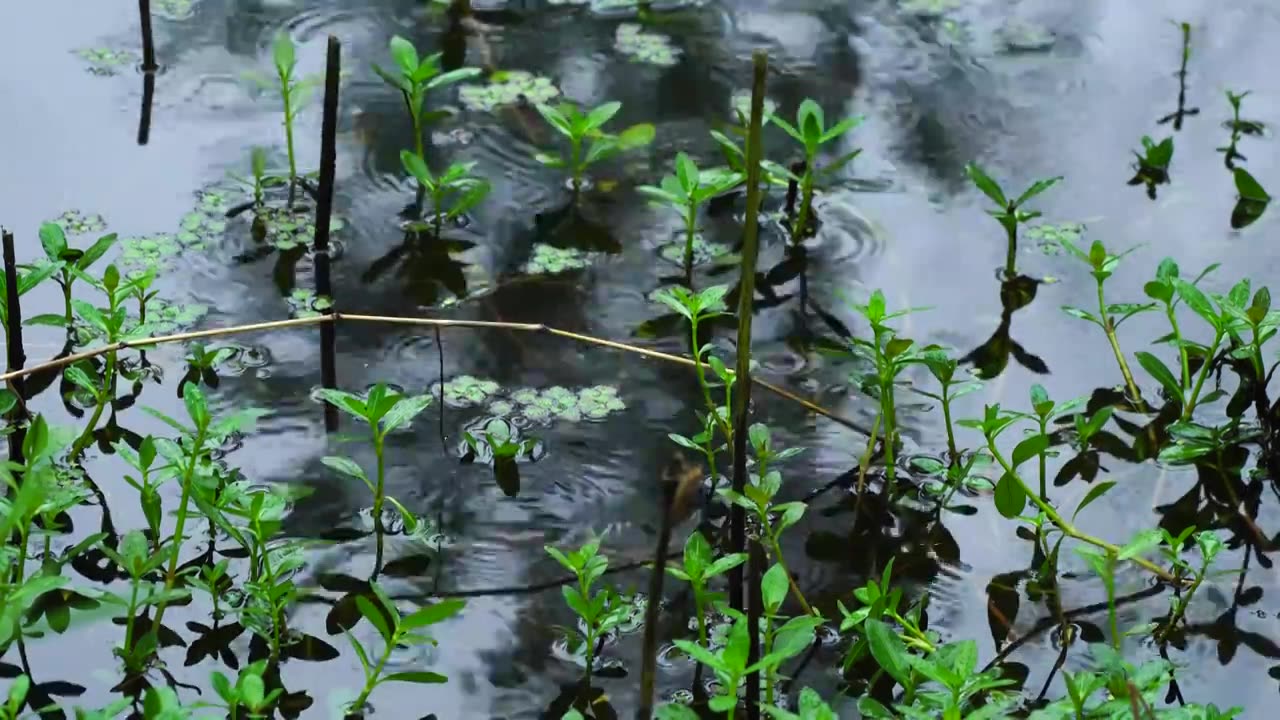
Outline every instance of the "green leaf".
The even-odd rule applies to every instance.
[[[882,669],[905,688],[910,682],[910,667],[907,648],[900,637],[882,621],[869,617],[864,624],[871,653]]]
[[[698,168],[690,157],[685,152],[680,152],[677,156],[675,163],[677,179],[686,196],[692,195],[698,187],[700,181]]]
[[[699,720],[697,713],[687,706],[676,703],[667,703],[658,707],[655,712],[655,717],[659,720]],[[571,720],[567,714],[562,720]],[[579,715],[577,720],[581,720],[581,715]]]
[[[368,410],[364,402],[359,397],[341,390],[324,388],[317,391],[317,396],[323,401],[328,402],[342,409],[355,418],[367,421],[367,414]]]
[[[100,310],[87,302],[77,299],[72,299],[72,305],[78,315],[95,328],[104,334],[110,333],[106,318]]]
[[[386,618],[380,609],[375,606],[368,598],[363,595],[357,595],[355,601],[358,609],[363,617],[364,617],[375,627],[385,642],[389,643],[393,640],[392,629],[388,626]]]
[[[1138,533],[1133,540],[1122,548],[1117,556],[1117,560],[1125,560],[1137,557],[1157,546],[1163,538],[1158,529],[1147,529]]]
[[[617,137],[618,147],[623,150],[628,150],[646,146],[652,143],[656,135],[656,130],[654,125],[647,123],[642,123],[630,127],[621,132]]]
[[[995,490],[995,502],[997,509],[1003,517],[1012,519],[1020,515],[1025,506],[1027,498],[1022,486],[1012,474],[1005,473],[997,484]]]
[[[407,631],[438,623],[461,612],[465,605],[464,601],[460,599],[449,599],[422,608],[404,618],[400,624],[400,631]]]
[[[1220,327],[1221,321],[1207,296],[1197,287],[1193,284],[1180,279],[1173,279],[1174,285],[1180,298],[1198,315],[1216,330]]]
[[[621,103],[614,101],[605,103],[591,110],[586,117],[585,126],[588,131],[600,128],[617,114],[621,107]]]
[[[360,466],[349,458],[338,456],[323,456],[321,462],[325,465],[341,473],[361,480],[368,483],[368,479],[366,474]]]
[[[552,106],[542,103],[538,103],[534,107],[550,125],[565,136],[571,138],[575,137],[574,131],[567,117],[558,109]]]
[[[789,582],[785,568],[779,564],[775,564],[764,573],[761,582],[761,597],[766,611],[770,614],[775,614],[785,599],[789,588]]]
[[[283,74],[289,74],[296,62],[295,45],[287,32],[281,31],[275,35],[272,49],[273,61],[279,71]]]
[[[1062,306],[1062,310],[1070,316],[1085,320],[1095,324],[1101,326],[1102,322],[1094,315],[1082,309],[1071,306]]]
[[[1270,196],[1251,174],[1241,167],[1236,167],[1233,172],[1235,185],[1241,198],[1261,202],[1269,202]]]
[[[58,224],[51,222],[46,222],[41,225],[38,233],[43,248],[48,259],[54,262],[60,262],[62,254],[66,251],[68,246],[63,228]]]
[[[1148,352],[1139,351],[1134,354],[1138,362],[1151,376],[1159,382],[1169,396],[1180,403],[1183,399],[1183,390],[1180,382],[1166,365],[1156,356]]]
[[[104,255],[113,246],[117,240],[117,233],[112,233],[101,237],[88,248],[84,252],[75,262],[75,266],[80,270],[85,271]]]
[[[426,84],[427,89],[433,89],[476,77],[482,74],[481,68],[460,68],[447,72],[443,73],[432,78]]]
[[[1016,206],[1021,206],[1027,201],[1049,189],[1062,180],[1064,176],[1056,176],[1052,178],[1039,180],[1034,183],[1015,200],[1013,204]]]
[[[210,421],[210,417],[205,396],[197,383],[187,383],[183,388],[183,399],[189,416],[197,429],[206,428]]]
[[[996,181],[989,177],[981,167],[971,162],[966,165],[965,170],[970,179],[982,192],[1003,209],[1008,206],[1008,202],[1002,190]]]
[[[836,125],[825,131],[821,138],[821,142],[824,144],[833,140],[845,134],[859,125],[864,121],[865,117],[860,115],[844,119]]]
[[[18,294],[22,296],[45,280],[57,273],[62,266],[57,263],[44,263],[22,274],[18,282]],[[3,276],[0,276],[0,288],[3,288]]]
[[[448,677],[437,673],[426,671],[406,671],[390,674],[385,676],[380,680],[379,684],[386,682],[408,682],[422,684],[443,684],[448,682]]]
[[[427,407],[433,400],[432,395],[424,395],[402,398],[380,419],[383,426],[383,432],[390,432],[410,421]]]
[[[398,35],[394,35],[389,42],[389,52],[401,70],[407,75],[412,75],[418,68],[420,61],[416,49],[410,41]]]
[[[1049,437],[1044,434],[1036,434],[1021,441],[1015,448],[1012,455],[1012,465],[1015,469],[1024,462],[1039,455],[1048,448],[1050,441]]]
[[[1117,484],[1115,481],[1105,481],[1092,487],[1077,507],[1072,517],[1073,522],[1082,510],[1090,504],[1101,497]]]
[[[696,661],[708,666],[714,670],[728,670],[727,666],[720,656],[713,654],[697,643],[681,639],[676,639],[672,641],[678,648]]]
[[[422,157],[409,150],[402,150],[400,154],[402,165],[406,171],[408,173],[430,188],[435,186],[435,179]]]

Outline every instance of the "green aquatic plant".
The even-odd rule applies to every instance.
[[[683,564],[679,567],[667,565],[664,570],[669,574],[689,584],[693,593],[698,636],[698,640],[701,646],[709,648],[706,616],[709,609],[715,607],[722,599],[722,594],[711,591],[709,585],[711,580],[746,562],[747,557],[746,553],[732,553],[716,558],[710,545],[700,532],[694,530],[686,541],[683,552]]]
[[[844,135],[858,126],[865,118],[860,115],[844,119],[828,129],[824,113],[820,105],[807,97],[798,107],[795,126],[778,115],[771,115],[770,120],[800,144],[804,152],[804,167],[800,174],[784,171],[789,179],[798,184],[800,203],[797,216],[792,227],[792,242],[796,243],[813,233],[812,223],[814,214],[812,205],[817,179],[833,175],[861,153],[860,147],[824,165],[818,163],[819,155],[824,145],[838,142]]]
[[[441,66],[442,53],[435,53],[421,58],[411,42],[396,34],[389,42],[389,51],[396,64],[397,75],[387,71],[373,63],[373,70],[389,85],[401,93],[411,120],[414,134],[414,150],[418,157],[425,157],[423,138],[425,124],[446,115],[443,111],[428,112],[426,108],[426,96],[429,91],[475,77],[481,73],[480,68],[460,68],[445,72]]]
[[[1142,152],[1134,151],[1135,161],[1133,168],[1136,174],[1127,182],[1129,186],[1145,185],[1148,197],[1154,200],[1156,196],[1156,187],[1170,182],[1169,169],[1174,153],[1173,137],[1168,137],[1157,143],[1148,136],[1142,136]]]
[[[1029,720],[1115,720],[1139,717],[1160,720],[1229,720],[1240,715],[1244,710],[1238,706],[1223,711],[1213,704],[1186,703],[1172,708],[1158,707],[1174,678],[1174,664],[1166,659],[1156,658],[1136,667],[1104,643],[1096,643],[1089,646],[1094,670],[1062,671],[1067,694],[1030,714]]]
[[[664,177],[659,186],[639,186],[639,191],[679,213],[684,223],[685,238],[684,263],[686,273],[690,272],[694,264],[694,245],[698,230],[698,213],[700,207],[714,197],[721,194],[743,182],[744,178],[740,173],[720,170],[700,170],[688,155],[681,151],[675,161],[675,174]]]
[[[620,23],[616,30],[614,46],[618,51],[636,62],[655,65],[661,67],[668,67],[676,65],[682,52],[672,45],[670,38],[660,34],[643,32],[640,25],[632,23]]]
[[[557,107],[542,102],[536,105],[538,111],[550,126],[570,141],[570,151],[567,157],[558,154],[536,153],[535,160],[549,167],[567,169],[571,177],[571,185],[575,193],[582,187],[584,173],[589,166],[607,159],[621,152],[645,146],[653,141],[655,132],[653,124],[639,124],[631,126],[616,135],[605,132],[602,127],[611,120],[621,108],[621,102],[606,102],[584,114],[574,103],[561,103]]]
[[[100,283],[87,274],[88,269],[107,253],[117,240],[117,235],[113,233],[101,237],[86,249],[73,248],[68,244],[63,226],[55,222],[46,222],[40,228],[39,235],[45,255],[45,264],[38,272],[54,276],[62,289],[64,304],[64,315],[37,315],[27,319],[25,324],[50,325],[61,326],[70,329],[73,321],[73,289],[77,279],[96,286]]]
[[[87,69],[90,73],[101,76],[114,76],[121,68],[138,63],[140,59],[136,53],[128,50],[109,48],[82,48],[74,51],[76,55],[80,57],[88,63]]]
[[[523,271],[530,275],[552,275],[571,270],[576,270],[588,267],[591,263],[591,253],[575,248],[560,248],[543,243],[538,243],[533,246],[530,258],[523,267]]]
[[[1096,284],[1097,314],[1072,306],[1063,306],[1063,310],[1069,315],[1093,323],[1104,331],[1124,379],[1126,388],[1133,402],[1143,404],[1142,397],[1138,389],[1128,363],[1120,347],[1117,332],[1118,327],[1129,318],[1155,308],[1155,304],[1120,303],[1106,303],[1104,292],[1105,283],[1114,273],[1122,258],[1132,252],[1134,247],[1118,255],[1111,255],[1101,241],[1094,240],[1087,253],[1070,241],[1063,240],[1062,244],[1068,252],[1089,267]]]
[[[1004,273],[1006,279],[1013,279],[1016,275],[1016,258],[1018,235],[1018,228],[1041,216],[1040,212],[1025,209],[1026,203],[1059,183],[1064,177],[1059,176],[1038,180],[1034,182],[1016,198],[1008,197],[998,182],[991,178],[981,166],[971,162],[966,165],[966,172],[973,184],[996,205],[995,209],[985,211],[997,221],[1006,232],[1007,246]]]
[[[389,434],[408,424],[434,400],[431,395],[406,396],[388,389],[385,384],[379,383],[369,390],[365,397],[341,390],[325,388],[318,391],[319,399],[332,404],[369,427],[376,460],[375,476],[372,480],[360,466],[348,458],[339,456],[325,456],[321,461],[338,472],[360,480],[373,494],[373,516],[378,527],[381,527],[384,498],[390,500],[404,516],[407,512],[396,499],[385,496],[385,441]]]
[[[156,650],[156,635],[145,632],[140,638],[135,627],[135,619],[142,609],[160,604],[185,599],[190,593],[184,588],[165,589],[162,583],[155,582],[150,579],[164,564],[169,555],[153,547],[139,529],[124,533],[116,549],[104,542],[99,549],[127,574],[129,582],[129,596],[114,598],[124,608],[126,623],[124,641],[121,646],[113,648],[113,654],[122,660],[127,675],[136,675],[144,671]]]
[[[576,585],[565,585],[560,588],[566,603],[582,622],[581,629],[562,628],[572,647],[580,647],[584,653],[585,665],[584,677],[588,679],[592,676],[597,643],[601,637],[618,627],[628,617],[629,607],[618,594],[608,587],[595,591],[595,586],[607,570],[609,563],[607,558],[599,552],[600,539],[593,539],[576,550],[565,553],[550,545],[544,546],[545,551],[561,565],[575,575]]]
[[[1224,163],[1228,169],[1234,169],[1236,160],[1247,161],[1246,157],[1239,153],[1237,145],[1244,135],[1261,136],[1265,131],[1265,125],[1259,121],[1243,119],[1241,115],[1241,105],[1244,98],[1251,94],[1251,90],[1237,94],[1228,88],[1225,93],[1232,110],[1232,119],[1223,122],[1223,126],[1231,132],[1229,143],[1225,146],[1216,149],[1224,154]]]
[[[502,106],[514,104],[522,100],[535,105],[549,102],[560,95],[560,91],[549,78],[534,75],[528,72],[519,70],[501,70],[491,73],[486,84],[471,84],[463,86],[458,93],[461,103],[470,110],[492,112]]]
[[[289,173],[288,177],[290,192],[288,205],[292,205],[300,178],[297,168],[294,140],[294,121],[314,90],[320,83],[320,79],[312,76],[300,78],[296,75],[297,64],[295,43],[287,32],[281,31],[276,34],[272,43],[272,61],[276,76],[273,81],[258,73],[249,73],[249,77],[264,89],[272,88],[277,91],[282,103]]]
[[[406,682],[420,684],[441,684],[449,681],[446,676],[431,671],[414,670],[385,673],[393,652],[397,647],[438,646],[436,639],[424,633],[424,629],[458,615],[465,607],[464,601],[456,599],[446,600],[424,606],[408,615],[403,615],[378,583],[371,583],[372,598],[360,594],[355,600],[359,612],[377,631],[383,642],[382,652],[375,656],[347,630],[346,635],[360,662],[365,684],[350,706],[350,711],[361,712],[371,693],[380,685],[387,682]]]
[[[533,439],[520,439],[517,433],[510,423],[500,418],[489,419],[477,434],[470,431],[464,431],[464,441],[472,454],[491,458],[495,463],[505,461],[514,461],[518,456],[532,454],[537,441]]]
[[[883,442],[887,480],[890,487],[896,487],[896,452],[900,439],[897,413],[896,390],[901,375],[910,367],[922,364],[933,352],[942,349],[935,345],[921,346],[911,340],[899,336],[889,322],[922,309],[914,308],[890,312],[887,308],[883,292],[876,290],[865,304],[854,304],[853,309],[867,321],[872,331],[872,338],[848,338],[848,344],[852,354],[870,363],[871,369],[857,377],[858,386],[879,404],[878,417],[873,429],[883,427]]]
[[[438,176],[432,174],[422,156],[403,149],[400,155],[402,164],[406,172],[416,178],[431,202],[432,224],[433,233],[437,239],[441,238],[443,221],[456,219],[475,207],[487,196],[491,188],[488,180],[470,174],[476,163],[454,163]]]

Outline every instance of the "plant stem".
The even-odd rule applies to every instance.
[[[801,179],[801,200],[796,222],[792,234],[792,244],[799,244],[807,234],[808,227],[812,213],[812,203],[814,192],[813,168],[816,158],[807,158],[805,172]]]
[[[1118,555],[1121,548],[1111,543],[1082,532],[1060,515],[1053,507],[1033,493],[996,447],[993,437],[987,437],[988,448],[1003,470],[1017,482],[1024,493],[1062,532],[1068,536],[1095,546],[1114,554]],[[1130,560],[1166,582],[1177,583],[1177,578],[1159,566],[1141,557],[1135,557]]]
[[[182,476],[182,492],[176,514],[176,521],[172,552],[169,564],[165,574],[164,592],[165,596],[172,590],[176,577],[177,567],[183,543],[183,534],[188,513],[188,506],[193,485],[196,465],[200,458],[206,437],[206,428],[198,425]],[[152,624],[153,631],[156,635],[156,648],[159,649],[159,631],[168,601],[162,600],[157,610],[155,619]]]
[[[891,379],[882,385],[881,394],[881,400],[884,431],[885,467],[888,485],[892,490],[896,490],[895,446],[896,442],[896,413],[893,383]]]
[[[385,471],[384,448],[384,439],[375,426],[374,431],[374,444],[376,460],[376,486],[374,496],[373,512],[375,527],[379,532],[383,531],[382,516],[382,510],[384,495],[384,475]]]
[[[697,217],[697,205],[691,202],[687,210],[686,219],[686,241],[684,261],[686,276],[691,282],[692,278],[693,257],[694,253],[694,242],[696,233]]]
[[[1166,305],[1166,313],[1172,329],[1175,342],[1179,352],[1181,367],[1180,385],[1184,394],[1186,393],[1191,376],[1189,369],[1189,361],[1188,354],[1184,345],[1172,302]]]
[[[1110,344],[1121,371],[1130,395],[1140,410],[1145,411],[1146,406],[1138,390],[1132,374],[1119,345],[1115,327],[1111,317],[1107,313],[1103,291],[1103,280],[1097,280],[1097,295],[1100,317],[1103,324],[1103,328]]]
[[[128,613],[126,620],[125,656],[132,656],[135,644],[134,637],[135,618],[137,607],[137,600],[139,583],[137,578],[133,578],[131,584],[131,592]]]
[[[956,444],[950,404],[951,404],[950,390],[949,384],[942,389],[942,405],[950,464],[954,464],[959,462],[960,455]]]
[[[581,188],[581,184],[583,169],[580,165],[581,145],[581,140],[577,138],[571,138],[571,154],[572,184],[575,195]]]
[[[363,707],[374,688],[396,644],[393,637],[391,640],[386,641],[386,646],[382,655],[374,668],[372,673],[366,679],[366,683],[361,693],[352,704],[352,708],[357,710]]]
[[[114,384],[116,368],[116,352],[107,352],[104,374],[103,390],[95,406],[94,411],[85,428],[73,444],[69,454],[69,460],[73,463],[77,461],[93,440],[93,433],[97,426],[107,405],[114,399]]]
[[[291,69],[280,69],[279,74],[281,85],[281,95],[283,103],[285,133],[290,175],[290,182],[289,205],[292,207],[297,179],[296,159],[294,147],[293,128],[292,90]]]
[[[705,612],[703,598],[703,587],[695,586],[694,591],[695,610],[697,618],[699,643],[703,647],[709,649],[707,634]]]
[[[1215,337],[1212,345],[1205,356],[1190,397],[1184,407],[1182,417],[1182,421],[1188,421],[1191,417],[1199,398],[1200,393],[1211,368],[1213,359],[1224,336],[1224,328],[1218,328],[1215,332]]]
[[[1042,500],[1048,501],[1046,481],[1047,473],[1047,448],[1042,450],[1038,454],[1040,496]],[[1048,417],[1043,417],[1039,419],[1039,431],[1041,435],[1047,436],[1047,429]]]

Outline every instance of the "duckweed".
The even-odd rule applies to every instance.
[[[501,388],[496,381],[485,379],[480,379],[470,375],[462,375],[446,382],[444,386],[444,402],[451,407],[470,407],[482,405],[500,392]],[[438,382],[431,391],[438,397],[440,393],[440,388]],[[495,415],[504,415],[508,413],[494,412]]]
[[[103,76],[115,75],[120,68],[135,64],[139,61],[139,56],[130,51],[107,48],[82,48],[73,52],[88,63],[87,70],[93,74]]]
[[[295,288],[286,299],[290,309],[290,316],[297,318],[318,316],[332,307],[332,302],[329,297],[317,295],[314,290],[303,288]]]
[[[267,242],[281,250],[290,250],[299,247],[311,247],[315,239],[314,214],[308,211],[274,207],[266,207],[260,214],[267,227]],[[339,232],[345,225],[341,218],[335,215],[331,219],[331,232]]]
[[[668,37],[660,34],[642,32],[639,25],[632,23],[623,23],[618,26],[615,38],[615,49],[635,61],[665,67],[674,66],[678,61],[681,51],[673,45]]]
[[[574,249],[557,248],[546,244],[535,244],[531,258],[524,266],[524,272],[532,275],[549,274],[557,274],[565,271],[586,268],[590,263],[590,254],[580,250]]]
[[[60,215],[52,221],[63,229],[66,235],[77,235],[102,232],[108,226],[101,214],[85,214],[76,209],[70,209]]]
[[[585,419],[598,420],[606,417],[613,412],[624,410],[626,406],[618,395],[617,389],[609,386],[598,386],[585,388],[576,392],[562,386],[554,386],[541,391],[529,389],[518,391],[512,394],[511,399],[520,406],[516,412],[532,422],[547,423],[556,419],[575,422]]]
[[[701,233],[694,235],[693,248],[693,265],[699,265],[711,262],[731,254],[731,247],[726,244],[706,241]],[[685,249],[684,241],[678,241],[663,245],[660,249],[660,255],[663,259],[675,264],[683,266]]]
[[[928,18],[938,18],[961,7],[961,0],[904,0],[900,6],[902,12]]]
[[[1006,50],[1012,52],[1031,52],[1047,50],[1055,44],[1055,36],[1049,29],[1042,25],[1022,20],[1010,19],[997,32],[997,37]]]
[[[177,21],[189,19],[194,13],[194,0],[153,0],[151,7],[153,15],[170,20]]]
[[[534,75],[528,72],[519,70],[493,72],[487,84],[479,85],[475,84],[463,86],[459,92],[460,101],[468,109],[477,111],[492,112],[500,106],[516,103],[521,97],[534,104],[548,102],[559,95],[560,91],[549,78]]]
[[[1085,224],[1076,222],[1068,222],[1059,224],[1044,223],[1029,227],[1024,230],[1025,237],[1035,243],[1038,248],[1046,255],[1057,255],[1062,253],[1063,242],[1075,243],[1079,241],[1085,229]]]
[[[131,272],[142,272],[149,268],[161,269],[183,249],[173,233],[158,233],[150,235],[124,238],[120,243],[121,249],[120,264],[131,269]]]

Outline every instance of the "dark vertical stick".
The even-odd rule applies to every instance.
[[[648,720],[652,717],[655,686],[658,620],[665,573],[665,563],[670,541],[672,521],[673,482],[663,481],[661,489],[662,505],[659,531],[649,585],[649,593],[642,646],[641,691],[636,720]]]
[[[750,123],[746,151],[747,175],[747,200],[739,293],[736,380],[733,396],[734,460],[733,489],[739,493],[744,493],[747,477],[747,445],[751,382],[750,377],[750,353],[752,330],[752,309],[758,253],[758,216],[762,201],[760,188],[762,151],[761,132],[766,79],[768,65],[766,52],[756,51],[753,55],[753,82]],[[763,571],[761,554],[754,549],[749,555],[747,571],[749,587],[746,606],[748,622],[748,664],[755,664],[759,655],[758,631],[760,615],[759,582]],[[746,686],[747,720],[759,720],[760,675],[756,672],[748,676]],[[735,552],[743,552],[745,548],[745,516],[742,508],[734,505],[731,516],[731,541]],[[731,591],[736,591],[738,602],[742,601],[741,567],[731,579]]]
[[[329,241],[335,177],[337,112],[339,96],[340,55],[341,51],[340,41],[331,34],[328,39],[322,129],[320,172],[315,227],[315,264],[317,296],[329,298],[330,302],[325,313],[334,313],[330,268]],[[324,388],[336,389],[336,329],[332,321],[320,324],[321,348],[321,383]],[[325,403],[325,424],[327,432],[335,432],[338,428],[339,419],[337,408],[330,403]]]
[[[14,235],[5,229],[2,234],[7,314],[6,341],[8,372],[23,369],[26,361],[22,332],[22,325]],[[17,377],[9,382],[18,402],[9,415],[8,422],[16,428],[9,436],[9,460],[15,463],[24,464],[23,446],[25,438],[25,429],[17,424],[25,419],[25,377]]]
[[[155,83],[155,72],[144,72],[143,89],[137,137],[137,144],[141,146],[149,143],[149,138]]]
[[[154,72],[157,68],[154,48],[152,28],[152,19],[150,7],[150,0],[139,0],[139,12],[142,36],[143,70],[148,73]]]

